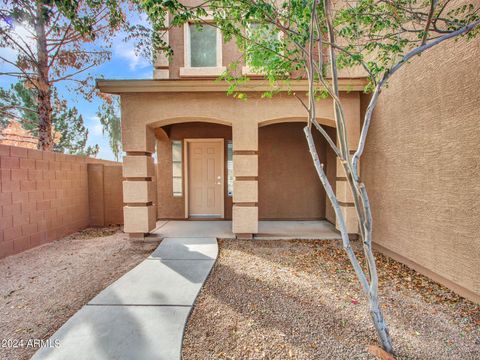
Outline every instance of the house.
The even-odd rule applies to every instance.
[[[232,219],[232,233],[241,238],[251,238],[258,230],[259,219],[287,220],[324,219],[334,224],[337,220],[314,170],[302,130],[306,120],[306,112],[296,97],[288,94],[279,83],[279,94],[267,99],[260,96],[270,85],[244,66],[240,69],[252,79],[240,88],[249,96],[246,102],[226,94],[227,84],[215,80],[231,61],[242,57],[233,43],[223,43],[220,32],[214,28],[199,32],[193,24],[169,29],[165,38],[175,53],[171,59],[161,56],[157,59],[152,80],[98,80],[100,91],[121,95],[124,160],[123,169],[124,231],[136,238],[154,230],[156,219]],[[361,167],[361,176],[369,191],[374,223],[373,241],[376,248],[475,302],[480,302],[480,250],[478,232],[480,228],[478,165],[480,149],[480,135],[478,126],[480,95],[480,42],[479,38],[445,43],[415,59],[399,72],[382,94],[373,119]],[[350,151],[356,150],[363,115],[369,98],[362,91],[366,81],[360,74],[348,73],[340,79],[341,98],[345,107]],[[346,218],[349,233],[356,234],[358,227],[351,198],[343,172],[324,140],[318,135],[315,139],[318,151]],[[331,99],[318,101],[317,119],[334,139],[335,128]],[[304,80],[293,80],[290,89],[300,97],[305,96],[306,84]]]
[[[156,219],[232,219],[232,232],[239,237],[249,237],[258,232],[258,220],[303,220],[326,219],[335,224],[335,214],[327,202],[324,190],[315,171],[303,132],[307,114],[300,101],[294,96],[286,94],[287,87],[279,84],[279,94],[270,99],[262,98],[262,94],[271,88],[267,81],[253,73],[249,82],[240,89],[249,95],[247,102],[227,95],[227,83],[216,81],[231,61],[242,56],[233,43],[223,43],[220,30],[206,24],[203,30],[198,30],[194,23],[169,29],[166,38],[175,53],[170,60],[163,55],[157,59],[152,80],[98,80],[100,91],[121,95],[124,160],[124,202],[125,232],[141,237],[155,228]],[[319,153],[347,217],[349,231],[354,234],[358,231],[352,201],[349,196],[344,175],[337,168],[336,159],[323,138],[317,133],[316,141]],[[355,151],[360,129],[361,117],[360,97],[366,81],[361,77],[340,80],[341,96],[348,119],[350,150]],[[331,99],[319,100],[318,120],[335,139],[335,124]],[[294,80],[289,89],[304,97],[307,87],[306,80]],[[251,73],[245,65],[241,71]],[[157,159],[156,169],[153,160],[155,155]]]

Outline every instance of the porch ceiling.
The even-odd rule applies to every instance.
[[[166,79],[116,80],[96,79],[96,86],[99,90],[105,93],[117,94],[128,93],[139,93],[156,92],[160,93],[191,92],[226,92],[229,85],[224,81],[216,81],[213,79],[178,79],[172,80]],[[366,78],[351,78],[349,79],[339,79],[339,91],[362,91],[367,83]],[[271,90],[271,86],[267,80],[260,80],[252,79],[245,84],[239,86],[239,91],[248,92],[261,92]],[[291,80],[288,84],[284,82],[280,82],[277,88],[280,91],[306,91],[308,86],[307,80]]]

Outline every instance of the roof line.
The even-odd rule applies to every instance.
[[[113,94],[136,93],[165,93],[188,92],[226,92],[229,86],[228,82],[211,79],[153,79],[131,80],[119,80],[97,79],[96,86],[101,92]],[[268,80],[263,80],[251,79],[244,84],[238,85],[238,91],[245,92],[264,92],[274,89],[278,91],[307,91],[308,87],[308,80],[294,80],[279,82],[277,86],[272,87]],[[368,82],[366,78],[344,78],[339,80],[339,91],[362,91]]]

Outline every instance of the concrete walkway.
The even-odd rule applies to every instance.
[[[164,238],[160,245],[148,258],[101,292],[64,324],[50,339],[51,345],[58,341],[59,347],[41,348],[32,359],[67,359],[71,360],[110,359],[162,359],[180,359],[183,334],[187,319],[198,294],[213,266],[218,254],[216,237],[178,237],[176,238]]]

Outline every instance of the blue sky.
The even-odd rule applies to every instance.
[[[148,60],[135,54],[133,42],[124,43],[124,34],[120,33],[113,40],[111,49],[112,53],[111,60],[89,71],[95,78],[122,79],[133,79],[152,78],[152,74],[153,70],[152,65]],[[101,103],[101,99],[94,99],[90,102],[86,100],[80,95],[68,90],[65,86],[58,87],[61,96],[67,100],[70,106],[75,106],[83,116],[85,124],[89,130],[88,144],[97,144],[101,147],[97,158],[115,160],[108,143],[108,138],[102,134],[102,127],[96,115],[97,109]],[[4,88],[8,88],[10,84],[16,82],[15,78],[0,75],[0,87]],[[0,54],[6,58],[11,59],[15,57],[15,53],[11,49],[0,48]],[[11,68],[0,60],[0,72],[11,70]]]

